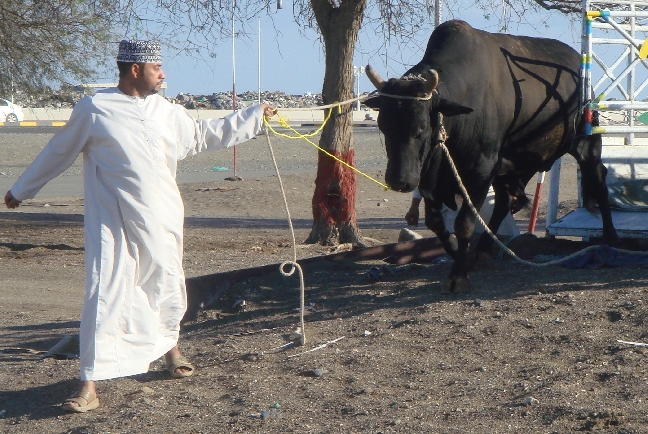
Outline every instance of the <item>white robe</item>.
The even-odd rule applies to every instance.
[[[180,322],[186,310],[185,278],[182,266],[184,208],[175,178],[177,161],[198,152],[233,146],[259,134],[263,127],[263,109],[257,105],[219,119],[194,120],[183,107],[170,103],[158,95],[143,98],[127,96],[114,87],[77,102],[69,121],[57,133],[10,189],[17,200],[32,199],[46,183],[66,170],[82,151],[84,164],[86,288],[80,331],[80,380],[99,380],[139,374],[147,371],[150,363],[177,345]]]

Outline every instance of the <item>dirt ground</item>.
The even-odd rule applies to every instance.
[[[379,260],[310,260],[304,263],[306,345],[291,344],[299,322],[299,278],[274,272],[237,274],[217,300],[184,325],[179,347],[198,366],[195,376],[180,380],[169,380],[158,360],[147,374],[100,382],[98,386],[102,407],[84,415],[65,414],[57,405],[77,388],[78,361],[40,357],[65,335],[77,335],[83,292],[83,200],[78,194],[45,193],[16,210],[0,212],[0,433],[286,433],[566,433],[570,432],[647,433],[648,348],[618,342],[648,342],[646,265],[576,270],[558,266],[538,267],[501,259],[472,271],[473,293],[453,295],[441,293],[441,284],[449,270],[450,262],[391,265]],[[264,137],[252,144],[241,145],[238,157],[243,181],[224,181],[231,173],[213,169],[230,165],[230,151],[197,156],[181,164],[179,180],[186,207],[185,268],[189,280],[222,272],[210,279],[227,281],[229,272],[292,260],[292,242],[277,178],[273,173]],[[310,207],[316,159],[311,145],[272,138],[296,232],[300,260],[331,254],[327,247],[302,245],[312,224]],[[381,188],[360,176],[357,201],[358,223],[364,236],[386,243],[396,242],[410,198]],[[9,182],[20,173],[51,135],[0,133],[0,181]],[[526,235],[513,239],[508,245],[524,259],[570,254],[588,245],[573,239],[543,239],[544,212],[540,213],[538,237]],[[364,130],[356,136],[357,165],[381,181],[385,158],[377,132]],[[562,215],[576,204],[574,160],[564,160],[560,211]],[[80,169],[78,162],[61,177],[69,192],[79,187]],[[515,216],[523,233],[527,230],[528,212]],[[370,271],[383,271],[378,280],[370,278]]]

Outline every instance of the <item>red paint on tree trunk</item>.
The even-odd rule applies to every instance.
[[[338,226],[340,222],[349,222],[356,224],[356,212],[355,208],[356,194],[356,172],[322,152],[318,152],[318,169],[315,190],[312,200],[314,224]],[[337,151],[332,151],[331,154],[350,165],[354,167],[354,151],[350,150],[345,156]]]

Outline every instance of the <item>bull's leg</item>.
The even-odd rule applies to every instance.
[[[606,181],[607,170],[603,164],[601,159],[602,147],[602,140],[601,135],[588,135],[577,136],[574,140],[574,145],[569,153],[575,158],[579,165],[581,172],[581,189],[584,205],[590,212],[594,212],[594,203],[598,204],[601,215],[603,226],[603,238],[606,243],[612,246],[619,245],[619,238],[613,225]]]
[[[457,255],[458,244],[455,235],[450,233],[445,226],[445,225],[441,211],[442,207],[442,203],[431,200],[427,198],[424,198],[425,212],[425,223],[427,227],[435,233],[446,251],[454,260]]]
[[[471,284],[468,278],[468,264],[469,242],[474,230],[475,217],[468,205],[464,203],[461,208],[455,220],[455,234],[457,242],[457,253],[449,275],[447,280],[444,284],[444,290],[450,292],[466,292],[471,290]]]

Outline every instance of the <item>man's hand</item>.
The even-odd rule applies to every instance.
[[[263,104],[261,105],[262,107],[264,112],[264,116],[267,118],[271,118],[273,116],[277,113],[277,109],[267,104]]]
[[[405,216],[406,223],[410,226],[418,226],[419,214],[419,206],[422,199],[413,198],[411,205]]]
[[[7,207],[8,208],[12,209],[16,208],[20,205],[21,201],[15,199],[11,192],[12,191],[8,191],[5,196],[5,203]]]
[[[405,216],[406,223],[410,226],[418,226],[419,215],[419,211],[418,207],[411,207],[408,211]]]

